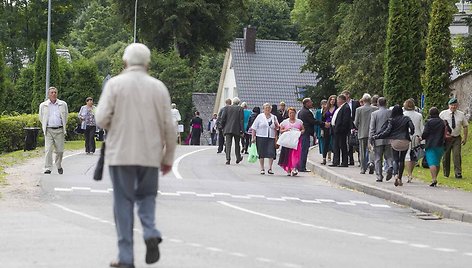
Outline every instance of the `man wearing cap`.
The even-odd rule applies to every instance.
[[[468,122],[466,117],[463,112],[458,110],[458,100],[455,98],[451,98],[448,103],[449,105],[449,109],[442,111],[439,116],[449,124],[449,126],[452,130],[451,135],[453,139],[446,141],[446,147],[445,152],[443,158],[443,171],[445,177],[449,177],[450,171],[450,156],[452,150],[452,156],[454,164],[454,168],[455,178],[459,179],[462,178],[461,157],[461,145],[465,145],[467,141],[468,133]],[[462,139],[461,132],[463,128],[463,137]]]
[[[162,240],[161,234],[155,225],[155,212],[158,184],[159,170],[164,175],[171,171],[176,147],[176,134],[174,126],[175,122],[172,116],[170,96],[166,86],[160,81],[148,75],[147,71],[150,61],[150,51],[144,44],[134,43],[126,47],[123,57],[125,68],[122,73],[110,79],[106,84],[100,99],[96,114],[96,123],[107,131],[105,158],[109,168],[109,172],[113,186],[114,216],[118,242],[118,259],[110,263],[110,267],[129,268],[134,268],[133,240],[134,226],[134,206],[137,205],[137,213],[140,219],[143,230],[142,235],[146,245],[146,255],[145,260],[147,264],[156,263],[159,259],[159,244]]]

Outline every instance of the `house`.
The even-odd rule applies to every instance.
[[[472,87],[472,71],[468,71],[458,76],[450,82],[449,88],[451,88],[450,97],[454,97],[458,99],[458,103],[459,105],[458,109],[464,112],[467,115],[468,119],[472,110],[472,91],[470,90]]]
[[[249,26],[244,30],[244,38],[238,38],[231,43],[229,48],[226,53],[221,75],[214,108],[213,112],[218,112],[220,108],[224,106],[224,101],[229,98],[238,97],[250,107],[258,106],[260,107],[265,103],[278,104],[282,101],[286,102],[287,107],[293,106],[299,108],[301,107],[299,100],[304,97],[304,92],[307,85],[313,86],[316,85],[316,74],[309,72],[301,72],[301,68],[305,64],[307,57],[303,47],[294,41],[268,40],[262,40],[256,39],[256,28]]]

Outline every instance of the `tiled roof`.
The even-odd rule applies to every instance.
[[[256,53],[245,53],[244,48],[244,39],[239,38],[231,43],[232,57],[233,57],[232,64],[234,71],[239,98],[243,101],[247,102],[250,107],[259,106],[266,102],[277,105],[280,101],[284,101],[289,106],[301,107],[297,100],[296,87],[303,87],[307,85],[316,85],[316,74],[309,72],[305,72],[301,73],[301,67],[305,64],[307,56],[300,45],[293,41],[265,40],[256,40]]]

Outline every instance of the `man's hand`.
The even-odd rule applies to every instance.
[[[168,165],[162,164],[161,167],[161,171],[163,175],[165,175],[171,171],[172,167],[172,165]]]

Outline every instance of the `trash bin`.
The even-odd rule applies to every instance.
[[[24,151],[29,150],[33,150],[36,148],[37,144],[37,139],[40,128],[36,127],[26,127],[24,128],[25,132],[25,142]]]

